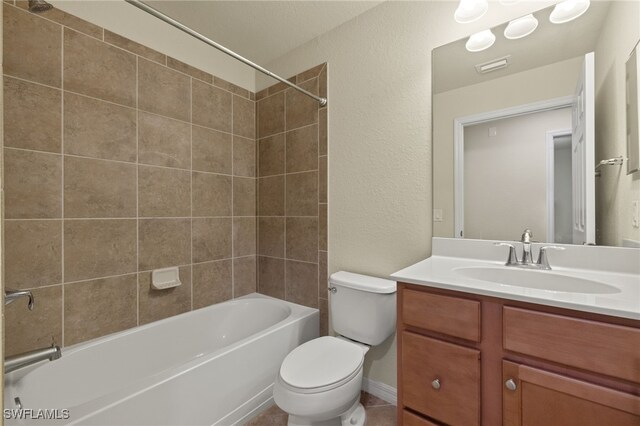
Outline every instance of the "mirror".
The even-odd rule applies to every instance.
[[[563,24],[552,24],[549,19],[554,6],[534,12],[538,25],[532,34],[516,40],[504,37],[508,22],[490,29],[496,38],[494,45],[478,53],[466,50],[467,38],[434,49],[432,53],[432,102],[434,209],[433,236],[517,241],[525,228],[533,229],[534,240],[545,242],[640,247],[640,230],[634,207],[640,199],[640,172],[627,174],[626,84],[626,63],[640,36],[640,2],[602,1],[593,3],[581,17]]]

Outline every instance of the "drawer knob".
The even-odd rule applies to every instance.
[[[438,390],[439,390],[441,386],[440,380],[441,379],[437,378],[431,382],[433,389]]]
[[[512,391],[514,391],[517,389],[517,385],[515,381],[512,379],[508,379],[505,383],[506,388]]]

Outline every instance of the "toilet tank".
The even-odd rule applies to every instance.
[[[378,345],[388,338],[395,330],[396,316],[396,282],[389,280],[341,271],[331,275],[329,282],[332,289],[330,296],[330,316],[333,329],[339,334],[352,340],[371,345]]]

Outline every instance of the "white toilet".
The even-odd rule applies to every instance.
[[[371,345],[379,345],[395,331],[396,309],[396,282],[342,271],[330,275],[330,310],[332,327],[340,337],[323,336],[310,341],[294,349],[283,361],[274,388],[274,398],[277,405],[289,414],[288,425],[295,426],[364,425],[366,417],[364,407],[359,403],[363,372],[364,357]]]

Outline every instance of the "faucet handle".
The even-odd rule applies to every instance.
[[[493,244],[495,245],[493,246],[504,246],[509,247],[509,252],[507,262],[504,264],[508,266],[510,265],[517,264],[518,262],[515,246],[513,244],[504,242],[497,242]]]
[[[565,250],[565,248],[560,246],[548,245],[550,246],[543,246],[539,249],[539,253],[538,258],[536,264],[541,266],[542,269],[549,270],[551,269],[550,265],[549,265],[547,256],[546,251],[550,249],[551,250],[556,250],[561,251]]]
[[[25,290],[5,290],[5,306],[11,303],[18,298],[23,297],[28,297],[28,309],[33,311],[34,307],[34,297],[31,291]]]

